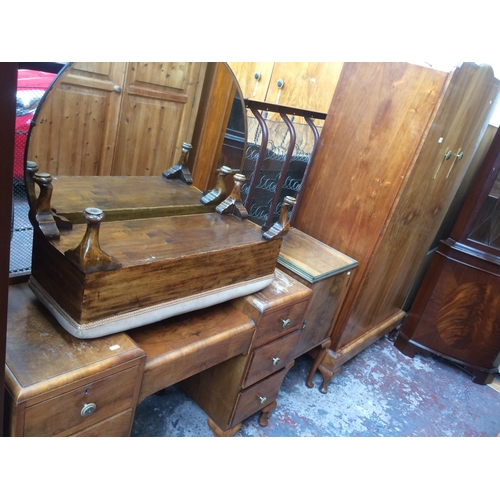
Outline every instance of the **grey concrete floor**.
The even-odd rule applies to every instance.
[[[320,393],[318,389],[322,379],[319,373],[314,376],[315,389],[306,388],[305,382],[312,360],[308,355],[299,358],[287,375],[278,396],[278,406],[266,427],[259,427],[258,414],[246,419],[235,437],[495,437],[500,431],[500,394],[488,386],[473,384],[469,375],[459,368],[437,357],[418,355],[411,359],[399,352],[387,338],[383,338],[345,364],[341,372],[331,380],[327,394]],[[176,385],[159,394],[148,397],[138,406],[132,431],[132,437],[213,437],[207,423],[207,415],[186,395]]]

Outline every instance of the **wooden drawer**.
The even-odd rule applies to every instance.
[[[107,377],[51,399],[27,408],[25,414],[25,436],[38,437],[62,435],[69,435],[92,425],[133,406],[133,398],[140,367],[135,366],[111,376]],[[86,417],[81,414],[83,405],[92,403],[96,405],[95,411]]]
[[[71,436],[73,437],[129,437],[134,413],[130,408],[103,421],[89,427]]]
[[[275,400],[278,394],[284,378],[288,370],[285,368],[245,390],[241,391],[236,406],[234,415],[230,426],[234,426],[255,413],[264,408]]]
[[[242,387],[246,388],[286,366],[293,358],[295,348],[300,336],[300,329],[279,339],[256,349],[253,353],[248,372]]]
[[[271,311],[262,316],[257,326],[254,341],[254,346],[258,347],[282,336],[287,333],[301,328],[304,315],[308,304],[308,300],[304,300],[290,305],[286,307]]]

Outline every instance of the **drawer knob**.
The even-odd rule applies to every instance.
[[[272,360],[274,366],[278,365],[280,362],[280,358],[278,357],[273,357]]]
[[[95,411],[96,409],[96,405],[93,403],[85,403],[81,411],[81,415],[84,417],[92,415]]]
[[[261,404],[264,404],[267,399],[265,396],[258,396],[259,399]]]
[[[284,328],[288,327],[290,323],[290,319],[284,319],[283,321],[282,319],[283,328]]]

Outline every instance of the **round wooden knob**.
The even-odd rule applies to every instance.
[[[34,181],[38,183],[44,185],[50,184],[52,180],[52,178],[50,174],[46,172],[36,172],[33,177]]]
[[[89,222],[100,222],[104,217],[104,213],[101,209],[92,207],[91,207],[84,209],[83,214],[84,218]]]
[[[32,173],[36,173],[38,171],[38,167],[36,163],[36,162],[31,161],[27,161],[26,166],[27,170]]]

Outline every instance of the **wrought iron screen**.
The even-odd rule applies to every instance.
[[[317,148],[320,132],[326,115],[296,108],[287,107],[249,100],[245,100],[247,108],[252,114],[248,113],[248,140],[242,172],[246,179],[242,187],[242,200],[249,214],[249,219],[266,230],[278,220],[282,202],[285,196],[291,196],[300,201],[300,191]]]

